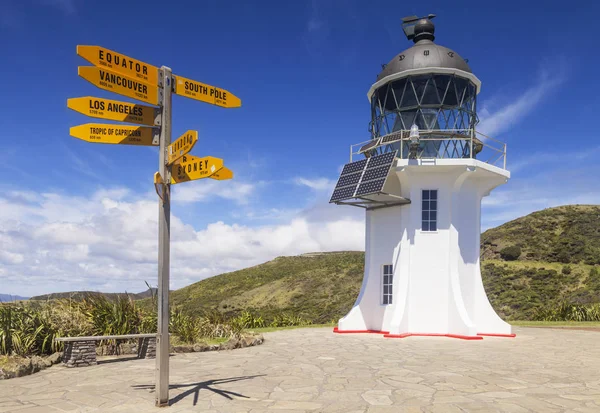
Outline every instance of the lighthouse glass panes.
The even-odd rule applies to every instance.
[[[393,264],[383,265],[382,270],[382,304],[392,304],[393,294],[392,288],[393,284]]]
[[[422,225],[421,227],[422,231],[437,231],[437,190],[422,190]]]
[[[371,131],[373,140],[399,131],[408,131],[413,124],[418,126],[422,136],[418,152],[418,158],[459,158],[470,157],[470,135],[477,122],[476,107],[476,85],[469,80],[455,75],[441,74],[426,74],[422,75],[410,76],[386,83],[376,90],[372,97],[372,126]],[[408,144],[404,144],[399,156],[406,158],[409,150]],[[430,130],[450,132],[442,135],[433,133],[423,135],[423,131]],[[389,150],[400,149],[400,142],[390,145]]]

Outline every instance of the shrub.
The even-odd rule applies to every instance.
[[[93,327],[93,333],[96,335],[121,335],[138,333],[138,327],[140,323],[140,313],[136,307],[134,301],[127,295],[119,295],[113,300],[108,299],[103,295],[89,295],[81,301],[80,306],[83,313],[91,323]]]
[[[243,311],[240,315],[230,320],[231,326],[238,326],[245,329],[248,328],[258,328],[265,327],[265,322],[261,315],[257,317],[253,315],[247,311]]]
[[[509,246],[504,248],[500,251],[500,255],[502,259],[508,261],[512,261],[516,260],[520,257],[521,253],[521,248],[518,246],[512,245],[514,246]]]
[[[562,267],[562,274],[566,275],[570,275],[572,273],[572,269],[570,265],[566,265]]]
[[[547,307],[539,310],[536,315],[535,318],[539,320],[546,321],[600,321],[600,303],[584,305],[576,305],[571,303],[563,302],[561,304],[555,307]]]
[[[170,317],[170,331],[183,342],[189,344],[194,344],[199,338],[201,334],[201,324],[198,319],[196,319],[182,313],[180,309],[172,310]]]
[[[42,308],[37,308],[20,304],[4,304],[0,306],[0,354],[13,354],[24,356],[31,354],[48,354],[56,349],[56,345],[53,340],[56,335],[56,331],[52,326],[50,320],[49,313]]]
[[[311,321],[301,318],[303,317],[286,314],[277,314],[274,318],[272,322],[270,323],[270,327],[276,327],[297,326],[304,326],[312,324]]]
[[[569,263],[571,262],[571,258],[568,252],[564,250],[562,250],[557,254],[557,258],[558,262],[565,263]]]
[[[589,276],[590,280],[595,281],[600,280],[600,274],[597,268],[596,267],[592,267],[589,272]]]

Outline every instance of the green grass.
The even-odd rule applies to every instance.
[[[319,253],[311,256],[280,257],[260,265],[206,279],[171,293],[171,302],[188,314],[197,315],[216,310],[227,319],[239,315],[243,310],[262,317],[267,325],[277,318],[286,315],[300,318],[316,323],[326,323],[341,317],[351,308],[358,294],[363,276],[364,252]],[[142,300],[144,305],[148,301]]]
[[[279,331],[284,330],[290,330],[304,328],[314,328],[329,327],[333,328],[337,323],[326,323],[324,324],[315,324],[299,326],[272,327],[268,327],[256,328],[249,329],[250,332],[259,333],[263,333]]]
[[[0,368],[3,368],[9,370],[13,369],[21,364],[25,358],[20,356],[13,355],[9,356],[5,355],[0,355]]]
[[[543,261],[575,264],[580,263],[591,264],[600,264],[600,205],[568,205],[559,207],[541,210],[488,230],[482,234],[483,254],[484,258],[500,258],[500,250],[506,247],[518,246],[522,252],[518,260],[529,261]]]
[[[587,305],[600,302],[600,276],[590,276],[591,265],[583,264],[567,264],[571,271],[567,274],[562,269],[567,265],[560,263],[529,261],[517,261],[505,262],[500,260],[492,259],[482,261],[482,280],[489,299],[496,312],[503,318],[507,320],[534,320],[541,315],[542,310],[550,308],[559,308],[564,302],[575,305]]]
[[[218,345],[225,342],[229,340],[229,338],[225,337],[216,337],[218,338],[213,338],[201,339],[200,341],[204,342],[209,345]]]
[[[532,321],[525,320],[521,321],[510,321],[510,324],[514,326],[527,327],[600,327],[600,322],[587,322],[565,321]]]

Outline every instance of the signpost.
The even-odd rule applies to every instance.
[[[189,79],[180,76],[176,76],[175,89],[175,94],[226,108],[235,108],[241,106],[241,100],[237,97],[226,90]]]
[[[171,69],[165,66],[159,68],[99,46],[83,46],[79,45],[76,53],[94,65],[78,67],[78,75],[99,88],[159,106],[153,107],[118,101],[89,97],[68,99],[67,106],[78,112],[91,117],[139,124],[147,126],[114,125],[90,123],[69,128],[71,136],[85,141],[97,143],[159,146],[159,171],[155,173],[153,181],[159,200],[158,295],[158,322],[155,382],[156,407],[169,406],[169,331],[170,209],[170,185],[205,178],[218,180],[233,179],[233,172],[223,166],[223,159],[208,156],[199,158],[188,154],[198,140],[198,131],[188,131],[171,144],[172,114],[172,93],[226,108],[241,107],[241,100],[226,90],[181,77],[172,75]]]
[[[198,132],[196,131],[190,130],[180,137],[168,147],[167,155],[168,155],[167,163],[170,165],[183,156],[190,152],[198,140]]]
[[[70,135],[76,138],[86,141],[95,143],[155,146],[159,146],[159,131],[155,128],[140,126],[118,125],[114,125],[95,123],[88,123],[70,128]]]
[[[125,75],[109,71],[101,68],[86,66],[80,66],[78,69],[78,75],[98,87],[102,89],[116,93],[152,104],[158,104],[158,89],[157,87],[129,77]]]
[[[77,51],[78,55],[94,65],[94,66],[104,68],[110,71],[119,73],[151,85],[158,85],[159,68],[138,60],[99,46],[77,45]]]
[[[119,101],[92,97],[88,97],[72,98],[67,100],[67,107],[75,111],[91,117],[133,123],[151,126],[155,125],[159,118],[160,111],[154,107]]]
[[[215,173],[209,176],[209,178],[217,180],[225,180],[232,179],[233,177],[233,172],[229,169],[227,167],[223,167]]]
[[[173,165],[171,183],[175,184],[209,177],[223,168],[223,161],[222,159],[209,156],[201,158],[189,155],[185,155]]]
[[[155,380],[156,390],[156,407],[168,406],[169,400],[168,394],[169,372],[169,307],[170,263],[170,188],[169,184],[163,184],[162,197],[159,202],[159,220],[158,275],[158,291],[157,295],[158,301],[157,344]],[[170,169],[167,165],[167,147],[171,143],[172,95],[172,82],[171,69],[162,65],[159,82],[161,98],[160,103],[163,111],[162,116],[163,120],[160,133],[159,172],[166,182],[169,183]]]

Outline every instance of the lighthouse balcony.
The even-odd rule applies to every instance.
[[[383,136],[379,136],[367,141],[351,145],[350,150],[350,162],[391,152],[396,152],[396,158],[403,159],[476,159],[483,162],[506,170],[506,144],[473,129],[444,129],[442,130],[419,130],[411,135],[411,130],[399,130]]]

